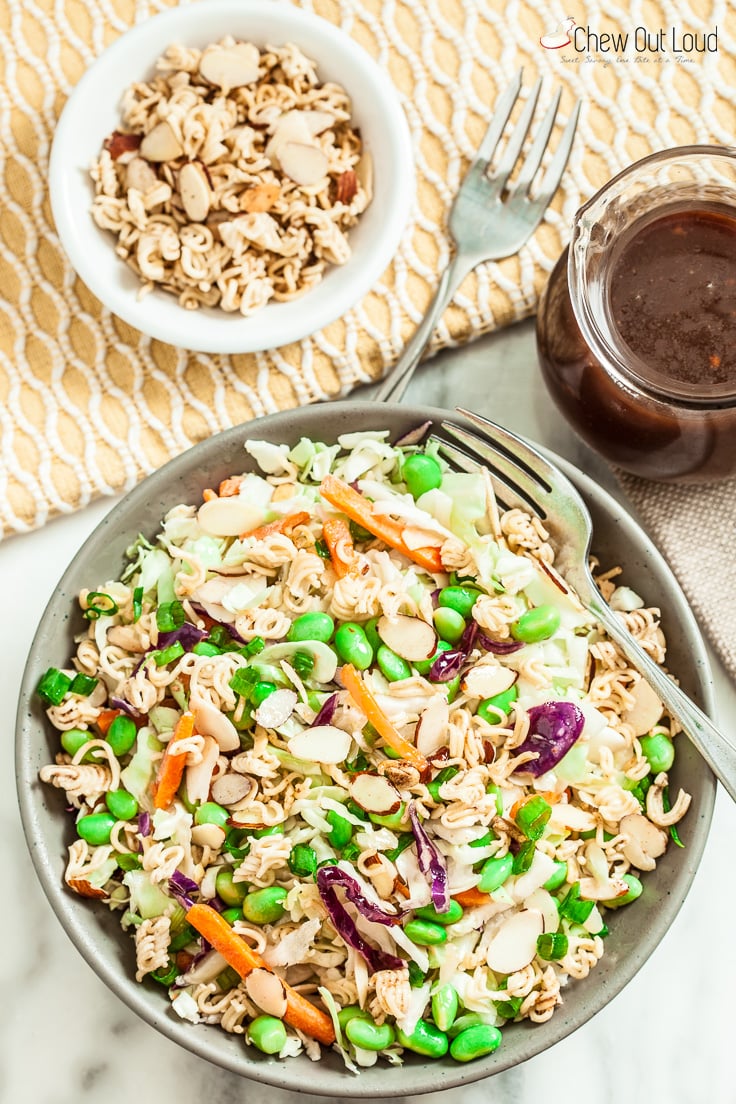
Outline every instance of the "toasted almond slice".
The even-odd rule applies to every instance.
[[[525,899],[524,904],[527,909],[534,909],[542,914],[544,932],[555,932],[559,930],[560,920],[558,903],[551,893],[543,888],[538,888]]]
[[[186,789],[188,798],[192,802],[207,802],[212,778],[219,756],[220,751],[217,741],[211,736],[205,735],[200,762],[186,767]]]
[[[525,909],[509,917],[501,926],[489,945],[486,957],[487,964],[494,972],[502,974],[511,974],[526,967],[535,958],[537,939],[543,932],[543,919],[541,911],[534,909]]]
[[[225,831],[218,825],[209,823],[197,824],[192,827],[191,838],[194,844],[202,847],[206,846],[214,850],[218,850],[222,845],[226,837]]]
[[[433,627],[420,618],[401,615],[391,618],[385,615],[380,618],[377,627],[378,633],[384,643],[398,655],[408,661],[426,660],[435,654],[437,644],[437,635]]]
[[[269,211],[280,195],[279,185],[274,183],[261,183],[243,192],[240,201],[240,208],[247,213],[263,213]],[[277,500],[275,492],[272,500]]]
[[[258,707],[253,714],[257,724],[273,729],[285,723],[291,715],[298,700],[297,695],[292,689],[284,688],[271,693]]]
[[[350,785],[351,797],[366,811],[375,813],[379,815],[388,815],[397,812],[401,804],[400,794],[386,777],[368,772],[364,772],[355,776]]]
[[[196,162],[187,162],[179,172],[178,181],[178,188],[184,210],[189,219],[196,223],[203,222],[209,211],[211,203],[211,192],[207,176],[201,165]]]
[[[87,879],[79,877],[72,877],[67,880],[67,885],[76,893],[84,897],[98,899],[105,899],[109,896],[104,889],[92,886]]]
[[[347,170],[340,174],[337,181],[336,201],[348,205],[357,193],[358,185],[355,170]]]
[[[145,158],[139,156],[133,158],[127,165],[125,171],[125,180],[126,188],[132,188],[144,194],[156,185],[160,181],[156,172]]]
[[[319,184],[326,176],[329,163],[326,155],[319,147],[299,142],[289,141],[279,148],[279,158],[282,170],[292,181],[301,186],[309,187]]]
[[[418,750],[426,757],[430,756],[446,744],[447,731],[450,708],[446,699],[441,697],[435,697],[421,715],[417,725],[415,742]]]
[[[280,151],[287,142],[294,142],[312,145],[313,135],[304,117],[304,113],[299,111],[290,111],[278,117],[272,126],[272,134],[265,148],[265,154],[276,168],[281,168]]]
[[[142,140],[139,149],[140,156],[151,162],[165,162],[175,160],[182,155],[183,150],[169,123],[164,120],[156,125]]]
[[[303,127],[310,137],[316,137],[335,124],[335,116],[330,113],[319,110],[301,110],[295,109],[286,112],[275,122],[274,133],[281,132],[285,125],[288,127],[294,119],[298,120],[298,126]]]
[[[231,720],[215,706],[211,702],[200,699],[196,699],[190,702],[190,708],[194,714],[196,731],[204,735],[213,737],[216,741],[220,751],[226,752],[234,751],[240,747],[240,741],[238,733]]]
[[[488,664],[484,663],[468,670],[462,681],[462,690],[471,697],[484,699],[492,697],[503,692],[511,687],[518,680],[518,672],[514,671],[499,664]]]
[[[631,707],[625,711],[622,718],[624,722],[632,727],[636,737],[648,734],[661,718],[663,711],[663,705],[653,689],[645,679],[641,678],[631,690],[634,701]]]
[[[282,979],[267,969],[257,968],[249,973],[245,979],[246,992],[253,1002],[266,1014],[281,1019],[285,1014],[287,1007],[287,995]]]
[[[351,738],[350,734],[335,726],[327,724],[309,728],[291,738],[288,743],[288,747],[291,754],[298,758],[310,761],[329,764],[337,764],[343,762],[348,755],[351,743]]]
[[[233,772],[229,772],[221,776],[214,781],[211,788],[212,798],[215,802],[227,807],[236,804],[247,796],[253,788],[253,781],[248,777]]]
[[[624,857],[636,868],[643,871],[653,870],[656,864],[655,860],[664,853],[667,843],[667,833],[655,825],[643,815],[639,813],[632,813],[623,817],[619,825],[619,833],[628,837],[622,849]]]
[[[198,511],[198,523],[205,532],[214,536],[236,536],[254,529],[264,522],[263,511],[240,496],[222,498],[214,498],[202,504]]]
[[[221,88],[226,94],[232,89],[250,84],[258,79],[260,55],[258,48],[251,43],[240,42],[230,46],[212,45],[205,49],[199,62],[199,72],[205,80]]]

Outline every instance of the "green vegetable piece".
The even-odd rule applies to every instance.
[[[247,645],[239,649],[241,653],[246,657],[255,656],[264,650],[266,645],[262,636],[254,636]]]
[[[211,657],[221,654],[221,649],[220,649],[210,641],[204,640],[195,644],[192,650],[194,654],[198,655]]]
[[[348,1022],[355,1018],[361,1018],[365,1020],[371,1020],[370,1014],[366,1011],[358,1006],[351,1005],[341,1009],[337,1016],[341,1030],[344,1032]]]
[[[425,660],[414,661],[413,666],[418,673],[424,675],[428,674],[433,664],[442,652],[452,650],[452,645],[447,641],[443,640],[439,640],[434,655]]]
[[[234,908],[242,908],[242,904],[247,894],[248,887],[246,882],[234,882],[233,877],[233,869],[229,866],[218,871],[215,881],[215,889],[217,894],[227,906]]]
[[[302,680],[309,678],[313,671],[315,666],[315,659],[308,651],[297,651],[292,658],[292,665],[295,672]]]
[[[447,983],[435,992],[431,999],[432,1014],[437,1027],[442,1031],[448,1031],[457,1016],[459,1005],[459,1000],[457,992],[451,984]]]
[[[253,667],[241,668],[235,671],[228,683],[229,687],[238,695],[250,700],[250,695],[254,687],[259,681],[258,673]]]
[[[526,611],[510,627],[511,635],[518,641],[526,643],[533,643],[545,640],[554,635],[560,625],[560,612],[556,607],[544,604]]]
[[[89,696],[97,685],[99,680],[83,673],[79,672],[74,677],[69,688],[69,692],[81,696]]]
[[[133,612],[133,622],[137,622],[139,619],[142,613],[144,590],[142,586],[139,586],[134,589],[132,606]]]
[[[407,825],[406,803],[402,802],[399,809],[394,813],[382,815],[380,814],[370,813],[369,817],[372,823],[394,830],[399,830]]]
[[[287,641],[300,641],[313,640],[320,641],[326,644],[331,640],[335,629],[335,624],[333,619],[328,613],[320,611],[313,611],[301,615],[292,622],[286,637]]]
[[[222,913],[223,918],[232,926],[234,923],[243,919],[242,912],[242,907],[231,906],[225,909]],[[245,884],[243,884],[244,892],[246,888]]]
[[[93,813],[82,817],[77,823],[76,828],[79,836],[92,846],[98,846],[109,843],[112,829],[116,822],[116,818],[109,813]]]
[[[397,1035],[399,1043],[407,1049],[426,1057],[433,1058],[441,1058],[446,1054],[449,1048],[449,1040],[446,1034],[430,1022],[420,1019],[412,1033],[407,1035],[399,1029]]]
[[[181,627],[186,619],[184,608],[182,604],[179,600],[175,599],[169,602],[165,602],[158,606],[156,613],[156,621],[159,632],[163,633],[173,631]]]
[[[399,656],[383,643],[378,649],[375,657],[379,668],[389,682],[399,681],[405,679],[410,678],[412,674],[411,667],[408,662]]]
[[[368,813],[351,798],[345,802],[345,808],[356,817],[365,821],[368,821]]]
[[[156,666],[160,668],[168,665],[185,654],[185,650],[181,642],[177,640],[165,648],[152,653]]]
[[[286,1028],[281,1020],[275,1017],[262,1015],[255,1018],[248,1026],[248,1038],[253,1045],[262,1052],[269,1055],[278,1054],[286,1044],[287,1038]]]
[[[413,988],[420,988],[424,983],[426,975],[414,961],[410,960],[407,963],[410,986]]]
[[[279,886],[271,886],[255,890],[247,894],[243,901],[242,908],[244,918],[251,923],[261,925],[273,923],[281,919],[285,911],[283,903],[287,895],[286,889]]]
[[[542,797],[537,795],[530,798],[519,807],[515,819],[517,825],[530,841],[535,841],[541,839],[552,812],[551,805]]]
[[[367,638],[375,653],[382,645],[382,641],[377,628],[380,617],[373,617],[363,624],[363,628]]]
[[[289,868],[294,875],[300,878],[309,878],[314,876],[317,870],[318,862],[316,851],[310,846],[302,843],[294,845],[288,859],[288,864]]]
[[[471,842],[467,845],[474,848],[478,848],[488,846],[496,837],[493,831],[489,829],[478,839]]]
[[[464,618],[469,618],[476,601],[481,593],[478,589],[459,585],[445,587],[441,590],[438,599],[439,606],[450,608],[458,613]]]
[[[415,840],[412,832],[402,832],[399,837],[399,841],[397,846],[385,852],[386,856],[394,863],[396,858],[405,850],[414,844]]]
[[[489,1054],[496,1050],[502,1041],[502,1036],[500,1030],[493,1026],[484,1024],[470,1027],[456,1036],[453,1040],[450,1049],[451,1058],[459,1062],[471,1061]]]
[[[51,667],[44,674],[37,685],[36,692],[43,701],[50,705],[59,705],[71,687],[73,679],[57,668]]]
[[[331,558],[328,546],[322,538],[316,540],[314,547],[314,551],[322,558],[328,560]]]
[[[480,1013],[466,1013],[456,1019],[447,1031],[451,1040],[463,1031],[470,1027],[485,1023]]]
[[[374,656],[373,650],[362,627],[356,623],[346,622],[339,626],[335,633],[334,642],[335,651],[342,662],[352,664],[357,670],[366,670],[371,666]]]
[[[70,756],[74,757],[82,746],[94,738],[93,734],[86,730],[74,728],[62,732],[60,738],[61,745]],[[84,761],[88,760],[88,755],[84,755]]]
[[[575,882],[561,902],[559,908],[560,916],[565,917],[578,924],[584,924],[595,906],[595,902],[581,899],[579,882]]]
[[[86,604],[86,608],[83,612],[83,617],[88,620],[96,620],[101,616],[111,616],[118,612],[119,606],[109,594],[102,592],[96,592],[92,591],[87,593]]]
[[[351,518],[348,523],[350,533],[352,538],[355,543],[364,542],[369,542],[375,540],[374,535],[368,530],[353,520]]]
[[[109,811],[116,820],[130,820],[137,816],[139,809],[138,802],[134,796],[124,789],[119,789],[115,791],[108,791],[105,796],[105,802]]]
[[[462,615],[455,610],[444,606],[439,606],[434,610],[433,617],[434,624],[437,631],[443,639],[453,644],[460,640],[466,628],[466,622]]]
[[[447,781],[454,777],[458,772],[458,767],[451,766],[442,769],[438,774],[434,780],[427,784],[427,788],[434,801],[439,803],[443,800],[439,792],[440,787]]]
[[[386,1022],[379,1026],[370,1019],[357,1016],[349,1019],[345,1028],[345,1034],[350,1042],[364,1050],[375,1051],[381,1051],[391,1046],[395,1042],[396,1036],[394,1029],[390,1023]]]
[[[629,888],[626,894],[611,900],[602,902],[608,908],[618,908],[628,904],[635,900],[641,895],[643,888],[641,881],[636,876],[627,873],[622,876],[622,880],[626,883]]]
[[[512,997],[505,1001],[494,1002],[495,1007],[499,1014],[506,1019],[513,1020],[518,1014],[523,1002],[523,998],[517,997]]]
[[[169,952],[173,954],[183,949],[197,940],[198,934],[195,929],[188,924],[185,924],[181,931],[176,934],[171,940],[169,944]]]
[[[137,728],[131,717],[121,713],[113,719],[106,736],[107,741],[114,755],[118,758],[130,752],[136,742],[137,736]]]
[[[258,681],[252,689],[250,696],[251,703],[256,707],[261,704],[272,694],[277,691],[278,687],[273,682],[267,681]]]
[[[115,856],[118,865],[121,870],[126,871],[141,869],[142,865],[141,859],[137,854],[129,853],[120,853]]]
[[[666,772],[670,770],[674,762],[675,750],[673,742],[665,733],[656,731],[648,735],[640,737],[640,742],[642,753],[649,763],[652,771],[655,775],[661,772]]]
[[[213,824],[226,830],[228,821],[230,815],[228,810],[222,806],[214,802],[205,802],[196,808],[194,815],[194,823],[198,825],[209,824]]]
[[[490,724],[495,725],[501,723],[510,712],[513,704],[518,698],[518,689],[515,683],[506,690],[480,702],[476,713]]]
[[[450,898],[449,909],[443,913],[438,912],[433,905],[429,905],[416,909],[414,914],[416,918],[447,926],[458,922],[463,917],[463,907],[455,900]]]
[[[549,961],[562,959],[567,954],[569,947],[569,941],[567,935],[561,932],[552,933],[548,932],[537,937],[537,953],[540,958]]]
[[[362,852],[360,847],[350,840],[342,849],[342,858],[350,862],[355,862],[359,859]]]
[[[567,862],[555,862],[555,868],[550,876],[542,887],[549,892],[553,892],[562,886],[566,882],[568,873]]]
[[[330,808],[326,814],[326,819],[330,825],[330,830],[327,837],[331,845],[337,850],[341,850],[350,842],[353,832],[353,826],[350,821],[343,817],[334,810]]]
[[[238,986],[241,979],[237,972],[231,967],[227,967],[215,978],[216,982],[220,989],[224,991],[229,990]]]
[[[268,836],[279,835],[284,835],[284,828],[282,824],[276,824],[265,828],[254,830],[246,830],[248,836],[258,839]]]
[[[402,476],[412,497],[416,499],[430,490],[440,487],[442,480],[442,470],[437,460],[433,457],[420,452],[409,455],[402,464]]]
[[[505,856],[489,858],[482,867],[478,888],[481,892],[491,893],[500,888],[511,875],[513,870],[513,856],[509,852]]]
[[[150,973],[150,977],[156,982],[164,987],[169,988],[174,982],[181,972],[174,961],[170,960],[168,967],[161,967]]]
[[[415,919],[406,923],[404,931],[408,938],[414,943],[420,946],[433,946],[447,942],[447,933],[444,927],[432,922],[420,919]]]
[[[534,858],[535,850],[535,842],[532,840],[527,840],[519,846],[517,853],[513,856],[512,873],[515,875],[526,873],[531,867]]]

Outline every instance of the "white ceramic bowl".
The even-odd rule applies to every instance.
[[[414,195],[413,155],[408,125],[392,83],[367,52],[332,23],[280,0],[199,0],[148,19],[123,35],[99,57],[79,82],[64,109],[55,132],[50,161],[50,199],[58,233],[70,261],[85,284],[116,315],[145,334],[186,349],[233,354],[268,349],[301,339],[340,317],[371,289],[393,258],[408,218]],[[120,123],[120,98],[129,85],[152,75],[155,61],[174,42],[201,48],[228,35],[263,46],[294,43],[316,62],[319,79],[340,83],[352,99],[353,119],[374,162],[374,195],[371,203],[349,234],[352,256],[345,265],[330,267],[320,283],[295,301],[269,304],[250,318],[211,307],[190,311],[179,306],[174,295],[158,289],[138,300],[139,278],[115,253],[115,236],[95,225],[91,213],[93,189],[88,170],[106,138]]]

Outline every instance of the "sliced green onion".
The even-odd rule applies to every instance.
[[[496,813],[499,816],[503,816],[503,797],[501,789],[497,784],[489,783],[486,787],[486,792],[495,795]]]
[[[37,694],[47,703],[53,705],[59,705],[69,691],[73,681],[71,677],[55,667],[50,667],[41,678],[36,689]]]
[[[669,795],[669,790],[668,786],[665,786],[662,792],[662,799],[663,811],[666,813],[670,811],[671,807],[671,803]],[[679,836],[676,825],[671,825],[669,830],[671,839],[678,847],[685,848]]]
[[[539,957],[547,961],[558,960],[562,958],[568,953],[569,943],[567,935],[561,932],[554,933],[544,933],[537,937],[537,953]]]
[[[344,766],[345,773],[350,774],[359,773],[366,770],[370,767],[370,763],[364,754],[360,751],[354,759],[346,762]]]
[[[354,542],[368,542],[375,539],[374,535],[357,523],[352,520],[348,523],[351,536]]]
[[[407,964],[410,986],[413,988],[419,988],[424,984],[425,976],[424,972],[421,969],[414,961],[409,961]]]
[[[314,547],[315,552],[323,559],[330,559],[329,549],[325,541],[321,538],[316,540]]]
[[[341,849],[341,854],[342,858],[350,862],[355,862],[360,856],[362,852],[360,847],[351,840]]]
[[[439,794],[439,788],[444,782],[449,780],[459,773],[458,768],[454,766],[442,768],[435,779],[427,784],[427,788],[432,797],[435,802],[440,802],[442,799]]]
[[[97,685],[99,680],[95,677],[92,677],[80,672],[75,675],[69,688],[69,692],[82,696],[89,696]]]
[[[294,875],[300,878],[307,878],[312,877],[316,872],[318,863],[316,851],[310,846],[305,844],[296,844],[292,849],[288,859],[288,864],[289,868]]]
[[[400,834],[397,846],[385,852],[387,858],[394,863],[398,856],[415,842],[414,833],[409,832]]]
[[[240,696],[245,698],[249,698],[252,691],[259,680],[258,672],[251,668],[240,668],[235,671],[228,684],[233,691]]]
[[[139,586],[134,589],[133,596],[133,621],[137,623],[142,613],[142,607],[144,591],[142,586]]]
[[[95,620],[104,615],[113,615],[118,612],[119,607],[112,597],[106,593],[93,591],[88,594],[86,600],[87,605],[82,615],[89,620]]]
[[[525,873],[529,870],[533,862],[536,846],[534,840],[528,840],[521,844],[513,860],[512,874],[517,875]]]
[[[238,651],[241,647],[233,638],[224,625],[215,624],[209,631],[209,640],[223,651]]]
[[[506,1019],[514,1019],[518,1013],[523,1002],[523,998],[519,997],[512,997],[507,1000],[494,1002],[495,1007],[499,1014]]]
[[[120,853],[115,856],[119,868],[125,872],[142,868],[142,863],[141,859],[137,854],[131,853]]]
[[[487,846],[496,839],[496,837],[492,830],[488,830],[485,834],[478,839],[470,842],[468,846],[475,848]]]
[[[159,632],[171,632],[181,627],[186,619],[185,612],[182,604],[179,600],[175,599],[174,600],[162,603],[158,608],[156,612],[156,621]]]
[[[517,825],[530,841],[535,841],[541,838],[551,815],[551,805],[542,797],[537,795],[524,802],[518,810],[515,819]]]
[[[223,990],[228,990],[236,987],[240,984],[241,978],[235,969],[228,966],[216,977],[216,984]]]
[[[170,959],[170,963],[168,967],[162,967],[152,972],[149,976],[156,982],[168,988],[172,985],[181,972],[174,961]]]
[[[199,641],[192,649],[194,654],[206,656],[210,657],[222,654],[221,649],[209,641]]]
[[[258,655],[265,647],[265,640],[259,636],[255,636],[241,651],[248,656]]]
[[[310,653],[302,651],[297,651],[293,657],[292,664],[294,670],[300,679],[308,678],[314,667],[315,662],[313,657]]]
[[[584,900],[580,899],[580,887],[579,882],[575,882],[561,902],[559,908],[560,916],[565,917],[576,923],[583,924],[589,917],[595,906],[595,901]]]
[[[176,641],[164,649],[152,653],[155,663],[157,667],[163,667],[184,655],[185,649],[180,641]]]

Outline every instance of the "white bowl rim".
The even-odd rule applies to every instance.
[[[392,260],[409,221],[416,194],[411,132],[395,86],[371,55],[335,23],[283,0],[197,0],[151,16],[130,28],[102,52],[76,84],[61,113],[54,133],[49,164],[49,192],[53,216],[61,244],[75,271],[89,289],[115,315],[149,337],[194,352],[229,354],[259,352],[303,339],[341,318],[372,289]],[[396,168],[389,181],[376,166],[374,200],[348,234],[354,244],[363,225],[366,244],[359,245],[346,265],[329,267],[320,284],[292,302],[270,303],[250,317],[204,306],[193,312],[179,306],[174,295],[157,289],[138,300],[139,278],[115,255],[113,234],[96,226],[90,212],[92,193],[88,174],[89,164],[108,132],[82,137],[88,99],[104,88],[107,70],[130,55],[143,59],[126,84],[140,77],[167,45],[189,36],[202,45],[227,32],[224,28],[208,37],[205,23],[217,27],[219,21],[235,20],[231,33],[244,38],[250,25],[259,28],[252,36],[280,44],[293,39],[310,54],[310,35],[347,60],[351,70],[369,85],[373,111],[381,116],[385,127],[386,154]],[[365,233],[381,192],[390,187],[390,200],[371,234]],[[102,240],[109,251],[111,279],[100,280],[97,243]],[[69,151],[79,144],[79,158],[69,165]],[[366,106],[353,102],[357,124]],[[318,73],[325,80],[325,64],[317,59]]]

